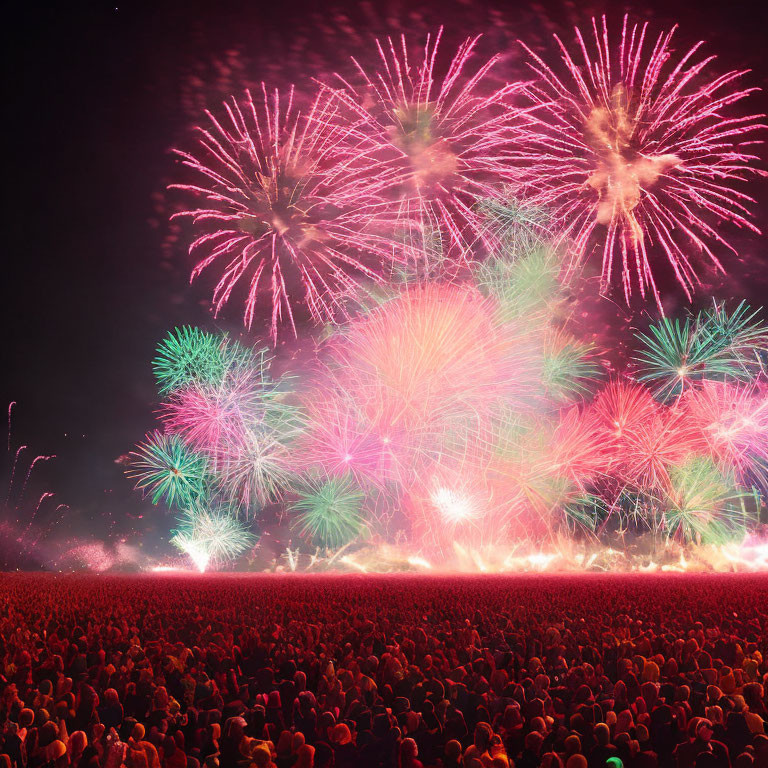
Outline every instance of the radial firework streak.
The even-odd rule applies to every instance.
[[[234,98],[224,105],[226,119],[220,120],[208,111],[212,128],[199,128],[199,146],[194,152],[176,151],[182,162],[202,179],[196,184],[172,184],[202,200],[201,206],[179,212],[178,216],[191,218],[198,233],[189,253],[204,254],[193,270],[192,279],[216,263],[224,266],[213,295],[215,314],[221,310],[241,281],[248,284],[244,320],[250,328],[264,291],[271,297],[271,337],[276,342],[279,325],[285,320],[296,334],[294,312],[297,295],[317,322],[327,321],[345,312],[345,300],[355,285],[355,276],[379,280],[382,264],[390,262],[395,254],[391,240],[374,232],[383,203],[349,171],[349,162],[356,157],[354,142],[332,114],[339,106],[323,92],[314,100],[306,117],[295,106],[293,88],[283,98],[276,89],[271,95],[263,84],[261,98],[255,101],[249,91],[241,103]]]
[[[522,87],[520,83],[495,86],[492,71],[501,57],[497,54],[469,72],[479,37],[467,38],[459,47],[442,78],[436,65],[442,27],[435,36],[428,35],[421,54],[413,57],[404,35],[398,40],[377,41],[379,67],[374,71],[355,59],[360,81],[351,82],[339,77],[342,86],[335,94],[352,114],[350,131],[358,135],[361,152],[354,166],[361,185],[376,195],[389,196],[396,206],[402,239],[428,257],[434,251],[447,252],[461,259],[467,258],[473,241],[488,234],[488,227],[476,209],[477,199],[493,195],[498,184],[512,178],[508,157],[513,133],[509,99]]]
[[[562,77],[526,45],[537,80],[525,89],[531,101],[526,109],[519,111],[522,149],[516,153],[520,183],[530,193],[532,202],[549,206],[574,240],[574,256],[577,263],[597,249],[602,252],[602,283],[605,290],[619,271],[627,301],[636,283],[644,297],[648,291],[660,302],[653,254],[663,254],[688,297],[699,280],[696,254],[723,271],[718,252],[734,249],[717,228],[724,221],[758,232],[750,217],[751,198],[736,186],[755,172],[751,147],[758,142],[755,133],[765,127],[759,115],[742,115],[730,109],[756,89],[739,86],[745,71],[731,71],[717,77],[705,73],[714,56],[699,59],[700,41],[680,57],[672,51],[673,28],[651,41],[647,24],[631,26],[625,16],[617,49],[610,40],[605,16],[600,25],[593,19],[591,40],[576,29],[579,56],[574,58],[564,43],[556,37],[565,71]]]

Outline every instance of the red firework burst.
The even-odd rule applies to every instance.
[[[731,71],[717,77],[705,71],[715,57],[700,58],[701,41],[680,56],[671,48],[675,27],[651,41],[647,24],[631,26],[625,16],[617,48],[610,41],[605,16],[600,26],[592,20],[592,39],[576,29],[579,56],[574,57],[556,35],[564,71],[559,74],[526,46],[537,80],[525,89],[530,99],[529,108],[520,111],[520,150],[517,154],[518,179],[535,202],[549,207],[573,239],[574,262],[579,263],[596,251],[602,254],[602,290],[606,290],[619,270],[627,302],[636,283],[644,297],[650,291],[660,305],[653,255],[667,260],[688,297],[700,279],[697,270],[702,258],[723,271],[718,252],[734,249],[716,227],[724,221],[759,232],[749,218],[753,199],[736,187],[753,173],[755,131],[765,127],[759,115],[742,115],[730,109],[754,90],[739,86],[745,71]]]
[[[625,458],[624,464],[625,478],[630,484],[645,490],[668,490],[670,482],[669,469],[671,465],[678,465],[690,455],[701,452],[704,446],[700,431],[691,421],[685,411],[679,408],[663,408],[647,419],[633,431],[626,433],[624,438]]]
[[[647,489],[666,488],[669,479],[667,468],[702,446],[701,433],[682,410],[665,407],[656,402],[645,387],[635,382],[614,381],[607,384],[590,407],[603,437],[604,447],[611,456],[609,477],[605,478],[610,486],[616,486],[613,491],[620,491],[627,485]]]
[[[304,303],[314,321],[323,322],[345,313],[345,302],[359,277],[381,280],[381,266],[395,258],[391,239],[373,231],[383,215],[384,206],[348,167],[355,156],[354,138],[332,117],[339,105],[322,90],[304,116],[295,106],[293,89],[282,99],[277,89],[269,95],[264,84],[257,102],[248,90],[242,103],[233,98],[223,106],[227,117],[221,121],[208,111],[211,128],[199,128],[198,148],[193,152],[176,151],[184,165],[196,172],[199,182],[171,185],[192,194],[200,204],[175,215],[192,219],[197,236],[190,246],[191,255],[205,254],[193,269],[192,279],[214,264],[224,267],[213,294],[214,310],[217,315],[241,282],[247,286],[244,319],[250,329],[262,294],[271,296],[270,335],[275,343],[280,323],[286,320],[296,334],[294,314],[297,302]]]
[[[660,407],[646,388],[638,383],[621,381],[614,381],[607,384],[595,398],[592,408],[598,421],[602,426],[613,449],[620,453],[623,440],[635,433],[657,414]]]
[[[606,441],[599,418],[590,410],[575,406],[563,411],[553,437],[550,459],[553,472],[569,480],[582,489],[595,478],[607,476],[615,458],[612,453],[610,444]]]
[[[400,223],[399,238],[425,255],[466,259],[471,244],[484,234],[482,220],[473,207],[478,198],[490,195],[499,184],[512,179],[508,155],[511,149],[512,121],[508,103],[510,95],[521,88],[520,84],[497,86],[492,83],[491,71],[501,57],[494,56],[472,71],[470,62],[480,37],[465,39],[441,77],[437,64],[442,27],[435,36],[428,35],[420,54],[409,48],[404,37],[377,42],[379,68],[372,72],[353,59],[361,77],[356,84],[343,79],[336,96],[347,107],[350,130],[359,140],[359,154],[355,167],[360,181],[373,195],[387,196],[394,204]]]

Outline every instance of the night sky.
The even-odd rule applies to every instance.
[[[232,82],[308,78],[329,71],[366,46],[365,34],[390,30],[404,17],[408,30],[445,25],[461,34],[484,31],[490,19],[501,18],[523,39],[535,41],[589,18],[581,3],[451,2],[424,4],[374,4],[373,11],[352,3],[340,14],[308,2],[158,2],[154,3],[18,4],[13,17],[4,15],[4,173],[2,304],[4,334],[1,402],[18,401],[13,440],[59,457],[40,478],[72,507],[70,534],[136,533],[148,544],[166,533],[171,521],[134,493],[117,459],[154,426],[155,393],[150,365],[154,347],[171,326],[185,324],[213,324],[206,307],[210,283],[187,284],[191,264],[181,243],[174,243],[165,222],[164,186],[173,178],[174,162],[169,149],[187,140],[195,111],[207,104],[214,108]],[[653,1],[626,6],[659,25],[680,22],[683,42],[709,41],[707,51],[719,53],[721,69],[752,68],[749,83],[767,88],[766,33],[768,18],[764,3]],[[715,288],[717,296],[745,298],[757,306],[768,302],[768,251],[765,240],[746,239],[741,261],[730,259],[731,276]],[[751,189],[761,200],[760,226],[768,229],[768,189],[763,181]],[[214,327],[237,329],[241,308],[234,305]],[[589,9],[619,17],[626,7],[616,3]],[[766,111],[765,95],[753,99],[752,110]],[[234,71],[212,65],[214,60],[237,64]]]

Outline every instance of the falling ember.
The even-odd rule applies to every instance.
[[[701,41],[681,56],[674,55],[672,41],[676,26],[651,41],[647,23],[631,25],[625,16],[618,46],[610,40],[605,16],[600,24],[593,18],[591,39],[576,28],[579,54],[575,57],[556,35],[564,72],[559,73],[525,45],[536,80],[525,88],[529,104],[518,112],[517,179],[533,203],[549,207],[564,227],[564,236],[571,239],[574,266],[599,251],[602,264],[602,289],[606,292],[619,272],[627,302],[636,286],[644,297],[648,292],[661,304],[657,275],[660,259],[667,262],[689,299],[698,282],[702,260],[723,271],[720,254],[733,248],[717,226],[724,221],[759,233],[751,219],[752,198],[737,187],[757,172],[752,146],[759,143],[756,133],[765,127],[761,115],[739,113],[731,108],[757,89],[740,87],[743,70],[708,77],[705,70],[715,57],[697,60]]]

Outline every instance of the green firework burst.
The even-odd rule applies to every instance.
[[[668,537],[699,543],[721,544],[743,535],[759,504],[759,500],[754,493],[740,490],[731,478],[724,475],[709,457],[694,456],[682,464],[670,470],[670,490],[665,504],[664,521]]]
[[[245,346],[223,334],[213,334],[195,327],[183,326],[170,332],[157,348],[156,356],[152,363],[160,395],[165,395],[190,386],[218,386],[229,376],[240,376],[248,374],[267,380],[271,359],[268,348],[254,349]]]
[[[152,363],[160,394],[164,395],[192,384],[213,385],[220,383],[226,372],[227,366],[224,349],[226,345],[224,340],[221,336],[203,331],[195,327],[183,326],[170,332],[157,348],[156,356]]]
[[[501,257],[491,257],[480,264],[475,273],[476,280],[483,293],[497,300],[499,307],[501,320],[507,322],[524,319],[528,322],[533,322],[538,318],[549,319],[547,311],[552,305],[560,300],[562,287],[559,278],[561,267],[559,258],[552,250],[545,247],[535,250],[521,258],[513,260]]]
[[[768,349],[768,327],[757,319],[758,314],[742,302],[729,314],[723,305],[715,304],[712,309],[682,320],[665,318],[651,326],[648,334],[636,334],[643,346],[635,358],[639,371],[638,379],[649,384],[653,388],[655,396],[662,401],[673,399],[703,380],[728,380],[751,381],[765,368],[765,353]]]
[[[305,488],[299,494],[299,499],[292,505],[292,509],[297,515],[294,525],[298,528],[301,535],[307,535],[323,547],[336,548],[349,542],[360,532],[364,522],[361,512],[364,495],[362,491],[352,478],[347,476],[308,480]]]
[[[592,347],[574,340],[563,344],[545,346],[542,364],[542,383],[547,394],[559,402],[564,402],[586,394],[590,391],[590,386],[600,375],[600,366],[591,358]]]
[[[178,435],[155,431],[137,446],[137,450],[131,453],[131,467],[126,474],[136,480],[136,487],[149,494],[154,505],[162,500],[170,506],[176,505],[181,507],[190,505],[204,494],[207,471],[207,462],[203,456],[189,447]]]

